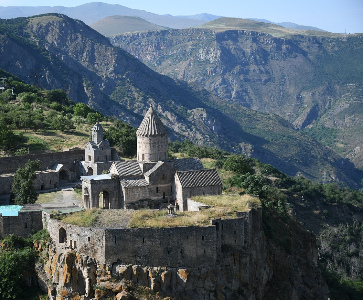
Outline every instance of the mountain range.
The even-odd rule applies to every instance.
[[[359,168],[363,168],[363,81],[363,51],[362,34],[349,35],[337,34],[318,31],[288,29],[279,25],[259,22],[245,19],[220,18],[193,29],[168,30],[145,33],[125,34],[109,38],[113,44],[121,47],[159,73],[191,83],[201,84],[205,89],[227,102],[238,104],[257,111],[276,114],[292,123],[295,128],[306,132],[344,157],[349,158]]]
[[[183,16],[161,15],[148,12],[143,10],[133,9],[121,5],[113,4],[108,4],[100,2],[93,2],[74,7],[54,6],[14,6],[0,7],[0,18],[5,19],[30,16],[48,13],[57,13],[64,14],[72,18],[81,20],[87,24],[90,25],[108,17],[115,16],[125,16],[138,17],[156,25],[175,29],[179,29],[193,27],[201,25],[207,22],[212,21],[221,17],[219,16],[203,13],[189,16]],[[288,28],[301,29],[321,30],[313,27],[304,26],[289,22],[279,23],[277,24]],[[273,22],[266,20],[257,20],[269,23],[273,23]],[[142,27],[134,31],[142,31],[144,27]],[[126,31],[121,31],[117,33],[122,33]]]
[[[109,40],[82,22],[60,14],[49,14],[39,16],[0,21],[0,68],[9,72],[30,83],[34,82],[47,89],[61,88],[65,90],[73,101],[87,103],[104,114],[117,117],[137,127],[151,102],[169,129],[171,140],[187,138],[199,144],[215,146],[245,154],[271,164],[290,175],[300,174],[319,181],[325,171],[331,180],[342,181],[357,187],[362,175],[348,159],[343,159],[305,134],[296,130],[292,124],[275,114],[252,110],[232,101],[227,101],[208,91],[196,82],[188,83],[159,74],[145,65],[121,48],[113,46]],[[196,34],[201,30],[207,29],[194,29]]]

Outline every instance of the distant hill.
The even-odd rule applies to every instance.
[[[318,29],[310,30],[315,28],[313,27],[302,26],[292,23],[279,23],[287,25],[285,27],[277,24],[265,22],[261,22],[250,19],[233,18],[221,17],[223,18],[216,19],[212,21],[199,26],[198,28],[212,29],[217,31],[236,30],[246,30],[266,33],[270,34],[275,37],[279,37],[295,35],[303,34],[306,35],[313,35],[318,36],[318,35],[335,37],[338,36],[342,36],[341,34],[337,34],[331,33]]]
[[[111,36],[131,32],[142,32],[154,30],[158,30],[167,29],[167,28],[149,22],[143,19],[138,17],[122,16],[111,16],[100,20],[90,25],[90,27],[94,29],[100,33],[105,36]]]
[[[21,17],[27,17],[35,15],[50,13],[57,13],[64,14],[75,19],[81,20],[87,24],[92,24],[104,18],[117,15],[122,16],[132,16],[139,17],[147,21],[160,26],[178,29],[199,26],[207,21],[196,19],[154,14],[143,10],[133,9],[120,5],[116,5],[97,2],[93,2],[74,7],[52,6],[41,6],[37,7],[29,6],[16,6],[0,7],[0,14],[1,18],[6,19]]]

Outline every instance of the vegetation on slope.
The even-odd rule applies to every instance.
[[[84,103],[75,103],[69,99],[65,92],[61,90],[43,90],[27,84],[8,73],[0,70],[0,76],[8,78],[5,82],[6,88],[0,96],[0,151],[8,155],[21,155],[29,153],[37,153],[47,151],[58,151],[75,147],[83,147],[89,140],[92,126],[98,121],[102,123],[105,130],[104,134],[111,144],[119,149],[122,155],[133,156],[136,152],[136,129],[129,125],[120,121],[105,117]]]

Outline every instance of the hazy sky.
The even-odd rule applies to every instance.
[[[0,6],[66,6],[70,7],[92,2],[102,2],[112,4],[119,4],[131,8],[140,9],[159,14],[184,15],[190,15],[202,13],[206,13],[230,17],[253,18],[266,19],[275,22],[291,22],[303,25],[315,26],[325,30],[334,32],[363,33],[363,0],[218,0],[180,0],[176,1],[172,0],[101,0],[99,1],[85,0],[0,0]]]

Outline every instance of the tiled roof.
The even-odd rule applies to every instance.
[[[176,171],[180,171],[199,170],[204,169],[204,168],[199,158],[186,158],[182,159],[175,159],[174,162],[174,167]]]
[[[122,161],[120,162],[114,162],[117,172],[120,177],[127,177],[134,176],[139,177],[137,176],[142,176],[142,172],[140,168],[139,163],[136,161]]]
[[[137,136],[142,136],[146,137],[150,136],[163,135],[167,133],[167,131],[164,125],[156,113],[152,105],[151,105],[144,118],[137,131]]]
[[[222,185],[222,183],[220,177],[215,169],[202,169],[204,170],[183,171],[179,171],[178,170],[177,175],[182,186],[183,187],[194,187],[211,186]]]
[[[138,187],[147,186],[149,185],[147,181],[144,179],[122,179],[120,182],[123,187]]]
[[[155,166],[148,171],[143,175],[148,176],[149,176],[161,166],[165,163],[161,161],[160,161],[156,163]]]

